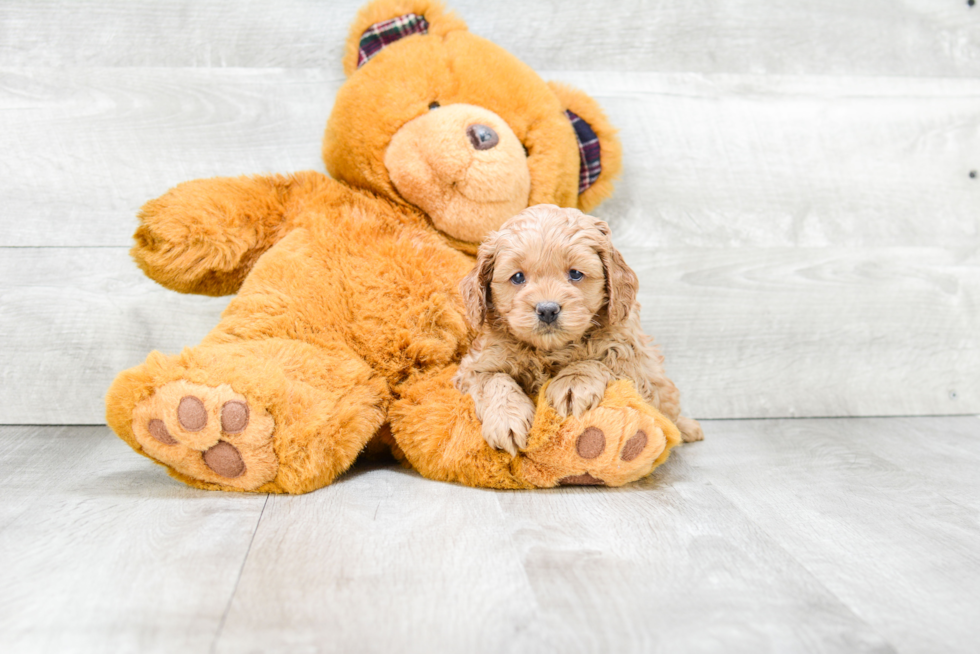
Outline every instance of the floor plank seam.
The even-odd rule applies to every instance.
[[[924,474],[914,460],[910,459],[909,463],[914,465],[904,465],[888,458],[883,457],[875,450],[868,447],[866,443],[851,441],[867,459],[877,462],[879,470],[890,468],[905,474],[910,478],[917,480],[922,487],[930,487],[930,492],[934,493],[936,497],[943,499],[950,504],[968,512],[974,511],[973,507],[954,497],[948,496],[941,486],[933,488],[929,477]]]
[[[720,486],[713,484],[709,480],[708,485],[728,502],[730,506],[750,524],[776,549],[780,551],[804,571],[809,577],[812,582],[833,598],[857,620],[861,622],[868,630],[878,636],[882,643],[886,644],[892,654],[898,654],[900,650],[876,628],[870,620],[859,612],[852,604],[846,601],[832,589],[812,570],[786,547],[782,544],[778,538],[762,525],[752,518],[749,514],[737,500],[725,492]]]
[[[224,626],[237,592],[238,587],[250,554],[253,543],[269,500],[270,494],[266,494],[266,497],[262,507],[245,553],[232,590],[217,629],[209,651],[213,654],[216,652],[217,644],[223,632]]]

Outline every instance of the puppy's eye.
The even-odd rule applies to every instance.
[[[518,272],[511,276],[510,281],[515,285],[521,285],[525,283],[525,276],[522,272]]]
[[[437,109],[441,106],[438,102],[434,101],[428,105],[428,109],[431,110]]]
[[[568,273],[569,279],[574,282],[581,281],[584,277],[584,273],[575,269],[571,269]]]

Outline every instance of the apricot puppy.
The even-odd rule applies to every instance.
[[[462,360],[454,381],[460,391],[472,395],[485,439],[492,446],[514,454],[525,445],[535,412],[533,399],[550,378],[545,397],[562,417],[579,416],[599,404],[609,381],[620,379],[633,380],[639,393],[677,426],[686,442],[704,438],[698,422],[680,415],[679,390],[664,374],[661,355],[641,329],[636,276],[610,242],[608,224],[574,209],[538,204],[521,212],[488,236],[479,249],[476,267],[463,279],[460,286],[470,322],[482,332]]]

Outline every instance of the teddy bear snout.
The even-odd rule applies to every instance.
[[[496,146],[499,142],[499,137],[495,131],[488,126],[481,124],[473,124],[468,127],[466,131],[468,137],[471,143],[476,150],[488,150]]]
[[[462,103],[443,104],[436,111],[430,110],[406,123],[391,137],[384,160],[392,184],[401,197],[425,211],[436,228],[456,239],[471,243],[479,243],[485,235],[527,206],[531,183],[526,151],[519,138],[503,118],[486,108]]]

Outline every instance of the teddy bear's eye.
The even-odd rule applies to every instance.
[[[441,106],[438,102],[434,101],[428,105],[428,109],[431,110],[437,109]]]
[[[510,281],[515,285],[521,285],[525,283],[525,276],[522,272],[518,272],[511,276]]]
[[[584,277],[584,273],[575,269],[571,269],[568,273],[569,279],[574,282],[581,281]]]
[[[529,151],[527,147],[527,146],[522,144],[523,149],[526,157],[529,157]]]

